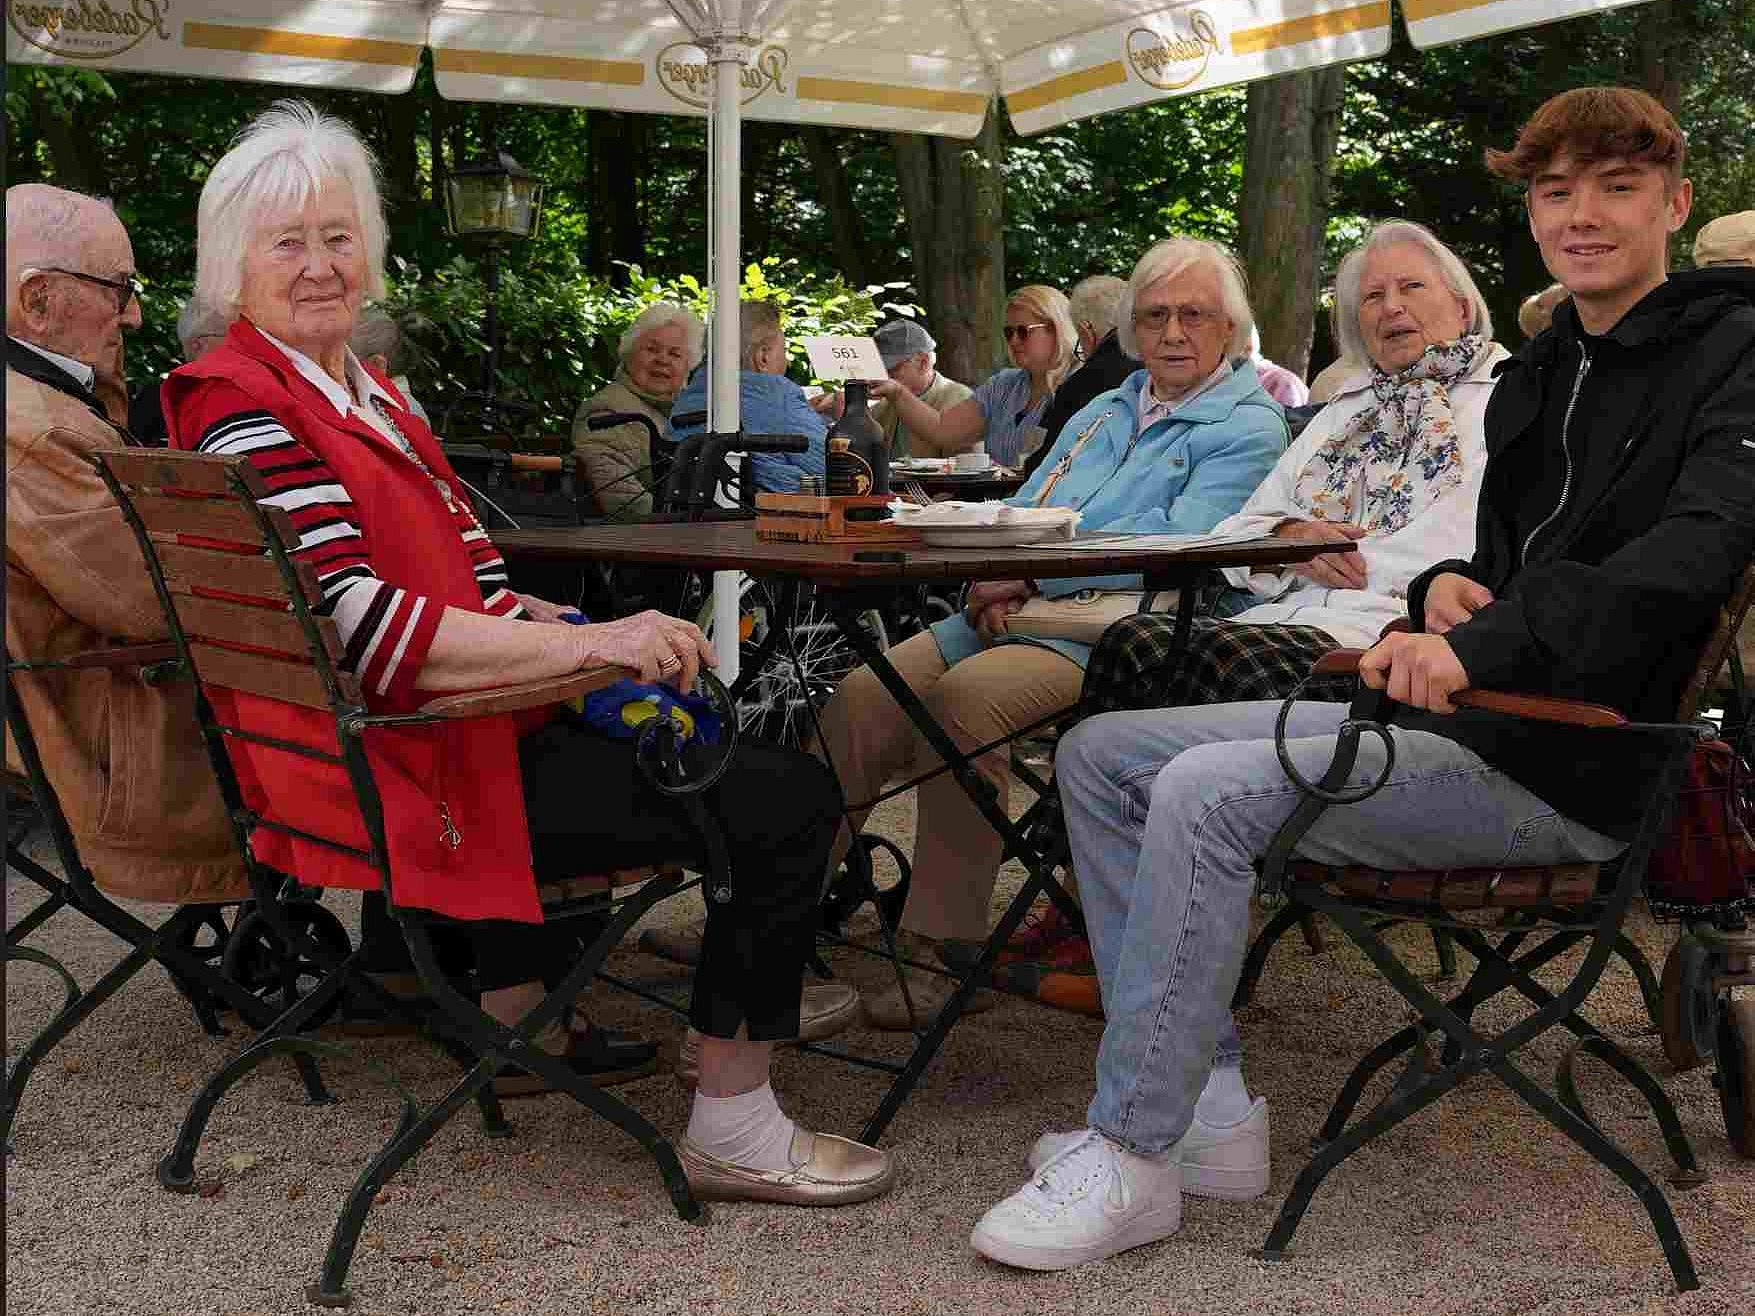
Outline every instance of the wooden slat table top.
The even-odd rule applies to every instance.
[[[1275,539],[1244,544],[1177,550],[1138,548],[1119,551],[1069,551],[1033,546],[962,549],[880,546],[867,550],[852,544],[801,544],[756,539],[754,520],[673,524],[638,524],[495,531],[492,538],[508,558],[607,562],[713,570],[737,570],[753,575],[799,576],[825,583],[891,580],[920,582],[1088,576],[1141,572],[1183,575],[1224,567],[1275,568],[1307,561],[1323,553],[1351,548],[1350,542],[1314,544]],[[855,552],[901,552],[902,561],[856,561]]]

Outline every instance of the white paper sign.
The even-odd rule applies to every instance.
[[[870,336],[838,336],[824,335],[803,338],[812,368],[818,378],[880,380],[889,377],[875,341]]]

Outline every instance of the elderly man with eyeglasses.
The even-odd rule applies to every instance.
[[[122,333],[140,327],[139,285],[127,232],[107,203],[44,184],[25,184],[6,193],[6,502],[7,652],[14,659],[52,659],[116,644],[164,639],[167,632],[154,589],[121,513],[87,460],[91,452],[133,443],[101,405],[96,389],[121,356]],[[188,683],[147,685],[133,668],[20,672],[15,688],[36,736],[47,773],[98,883],[114,894],[177,903],[238,897],[247,889],[227,818],[201,746]],[[9,740],[7,764],[19,767]]]

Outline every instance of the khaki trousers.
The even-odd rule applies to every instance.
[[[1076,702],[1084,676],[1081,667],[1056,651],[1030,644],[1006,644],[982,651],[947,669],[931,633],[920,633],[888,651],[886,656],[959,748],[969,749],[1012,733]],[[942,773],[918,787],[918,813],[911,886],[902,923],[906,929],[931,938],[982,939],[987,935],[989,908],[1004,845],[951,773]],[[943,763],[867,666],[862,666],[846,678],[821,715],[824,746],[851,805],[870,801],[891,779],[928,770]],[[977,759],[978,772],[995,787],[1001,807],[1007,807],[1009,788],[1009,747],[1002,746]],[[831,859],[837,865],[850,843],[851,833],[843,826]],[[869,809],[852,813],[853,828],[862,827]]]

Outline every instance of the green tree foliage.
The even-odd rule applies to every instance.
[[[706,265],[707,157],[704,120],[442,102],[435,94],[428,60],[407,96],[301,92],[354,123],[382,158],[391,242],[392,306],[407,320],[416,355],[414,386],[436,414],[480,377],[483,294],[478,256],[447,235],[434,176],[497,143],[548,181],[541,233],[504,253],[502,387],[536,401],[544,433],[610,371],[617,336],[644,302],[665,294],[699,304]],[[1755,0],[1659,0],[1654,3],[1431,52],[1413,51],[1400,31],[1390,56],[1349,70],[1325,271],[1371,220],[1398,215],[1427,223],[1465,255],[1493,306],[1502,338],[1513,342],[1516,303],[1548,280],[1528,235],[1520,198],[1484,173],[1483,149],[1510,142],[1520,121],[1548,94],[1587,83],[1634,82],[1670,89],[1690,141],[1696,213],[1676,244],[1679,265],[1700,221],[1755,203]],[[130,342],[130,375],[142,383],[175,363],[174,314],[193,277],[195,210],[202,181],[238,129],[285,90],[241,83],[16,67],[8,69],[6,159],[9,182],[46,180],[112,197],[131,232],[147,291],[145,331]],[[1028,139],[1003,130],[1006,282],[1070,285],[1088,272],[1124,273],[1149,242],[1177,231],[1235,242],[1244,139],[1244,92],[1232,90],[1095,118]],[[748,124],[745,139],[744,250],[773,296],[784,297],[795,335],[814,325],[859,327],[887,301],[907,302],[914,270],[891,140],[886,134]],[[1313,369],[1329,356],[1320,332]]]

